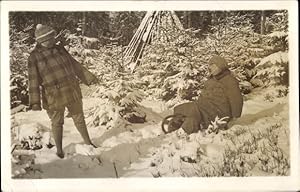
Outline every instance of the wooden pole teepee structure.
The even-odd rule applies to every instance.
[[[165,29],[169,27],[180,29],[184,29],[179,19],[176,15],[174,11],[150,11],[152,12],[147,12],[136,32],[127,47],[124,52],[124,67],[131,70],[132,73],[140,62],[141,57],[142,59],[143,52],[147,44],[151,43],[154,40],[162,40],[163,38],[162,33],[166,33]]]

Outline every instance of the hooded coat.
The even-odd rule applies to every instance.
[[[212,121],[214,121],[217,115],[219,118],[226,117],[233,118],[240,117],[242,112],[243,103],[243,99],[239,87],[238,81],[231,73],[226,67],[221,73],[216,76],[212,76],[210,79],[205,82],[204,87],[197,101],[182,104],[175,107],[174,110],[174,114],[181,114],[186,117],[182,125],[182,127],[188,134],[196,132],[202,129],[206,129]]]

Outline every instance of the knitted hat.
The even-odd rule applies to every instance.
[[[35,32],[35,37],[37,42],[41,43],[46,41],[50,39],[55,37],[56,35],[56,31],[52,28],[48,26],[40,24],[37,24]]]
[[[214,64],[219,68],[222,70],[228,69],[227,61],[222,57],[217,55],[215,55],[210,59],[209,64]]]

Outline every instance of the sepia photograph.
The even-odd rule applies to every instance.
[[[231,181],[230,187],[222,189],[230,190],[233,184],[249,180],[270,183],[269,179],[275,179],[276,186],[252,187],[259,189],[300,189],[299,178],[299,133],[298,72],[297,21],[293,1],[279,2],[272,7],[249,6],[236,2],[233,8],[226,0],[223,6],[212,1],[206,9],[198,0],[187,3],[187,7],[178,7],[182,2],[160,2],[162,7],[150,2],[95,2],[100,8],[95,7],[93,2],[89,2],[89,10],[73,5],[71,9],[51,9],[41,5],[34,9],[15,7],[6,2],[6,31],[1,30],[1,40],[6,32],[5,42],[1,41],[1,50],[7,49],[6,59],[1,60],[1,156],[5,155],[5,181],[25,183],[29,181],[38,191],[37,182],[74,181],[71,187],[75,188],[77,182],[93,180],[93,184],[109,181],[111,185],[117,185],[119,181],[132,183],[125,188],[114,186],[104,191],[114,191],[131,189],[134,182],[145,181],[144,188],[139,183],[137,189],[152,189],[146,183],[159,181],[154,190],[167,178],[164,188],[177,190],[173,183],[206,182],[211,186],[217,185],[217,180]],[[21,183],[15,186],[11,183],[5,191],[22,191]],[[138,4],[144,8],[131,8],[133,3]],[[49,189],[59,189],[59,186],[44,187]],[[56,2],[47,2],[53,8]],[[195,191],[203,188],[196,185]],[[190,185],[188,191],[194,191]],[[282,186],[276,181],[282,181]],[[118,4],[121,8],[113,7]]]

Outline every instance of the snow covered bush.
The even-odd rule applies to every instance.
[[[257,74],[252,79],[258,79],[262,81],[265,86],[274,85],[282,85],[289,86],[289,70],[288,47],[288,14],[285,10],[283,11],[279,11],[270,16],[267,21],[267,24],[272,26],[272,29],[269,34],[262,36],[262,44],[266,47],[270,46],[271,48],[267,55],[264,55],[260,60],[256,67]]]
[[[270,145],[266,148],[261,148],[259,152],[260,154],[258,158],[259,160],[259,169],[265,172],[273,173],[277,175],[288,175],[290,166],[290,164],[286,156],[282,150],[278,146],[274,145]]]
[[[12,122],[11,129],[11,140],[12,146],[11,144],[12,176],[14,178],[22,178],[31,173],[33,173],[38,170],[34,168],[36,155],[34,151],[44,148],[48,149],[54,147],[54,142],[51,138],[50,133],[50,129],[38,123],[24,124],[20,124],[22,123],[16,121],[13,115],[11,121]]]
[[[138,82],[128,76],[131,74],[125,74],[122,65],[123,59],[122,54],[123,48],[120,46],[109,46],[103,47],[98,50],[85,48],[81,43],[83,37],[73,35],[69,35],[70,42],[70,46],[69,50],[72,55],[92,72],[97,75],[100,82],[89,95],[93,97],[98,97],[102,98],[106,101],[106,105],[96,107],[94,108],[93,123],[96,126],[107,123],[112,120],[116,120],[119,114],[125,119],[132,122],[138,121],[145,122],[145,116],[142,112],[138,110],[137,104],[143,96],[142,92],[135,89],[138,85]]]
[[[23,104],[28,104],[29,100],[28,91],[28,87],[27,82],[28,80],[26,76],[18,74],[13,74],[10,81],[10,92],[11,104],[11,108],[17,107],[18,105]]]
[[[256,67],[258,71],[254,78],[258,78],[262,80],[265,86],[282,84],[284,85],[288,85],[288,75],[289,77],[288,70],[289,61],[288,58],[288,52],[284,52],[281,51],[274,53],[262,59],[258,65]]]
[[[270,16],[267,24],[272,24],[273,28],[270,34],[264,35],[258,34],[253,31],[253,27],[249,18],[247,15],[241,15],[234,13],[228,13],[226,17],[221,18],[217,21],[217,25],[212,26],[212,32],[207,35],[207,45],[211,47],[211,49],[225,57],[229,63],[229,65],[236,76],[240,81],[240,85],[242,92],[246,94],[250,92],[253,87],[274,84],[288,84],[288,54],[287,50],[288,48],[287,25],[287,11],[281,11]]]
[[[28,99],[28,95],[27,76],[28,78],[27,71],[27,63],[28,57],[30,52],[33,47],[33,45],[28,43],[30,36],[27,32],[21,31],[17,31],[12,27],[11,26],[10,33],[10,69],[11,72],[10,77],[10,83],[11,89],[10,87],[11,101],[11,108],[13,108],[21,104],[28,105],[29,100]]]
[[[109,126],[113,126],[114,123],[120,116],[127,120],[131,122],[145,122],[145,114],[139,110],[138,104],[144,96],[143,92],[138,90],[140,86],[140,80],[132,78],[130,74],[125,72],[122,66],[123,58],[122,54],[123,48],[120,46],[108,46],[104,47],[97,51],[89,51],[88,49],[84,49],[83,53],[89,53],[84,61],[87,61],[90,57],[91,64],[87,66],[93,73],[97,75],[100,82],[93,89],[89,96],[94,97],[102,98],[104,103],[100,104],[93,109],[93,122],[94,126],[105,125],[109,122]]]
[[[225,57],[228,62],[230,66],[234,66],[236,67],[242,65],[247,62],[247,59],[249,59],[249,54],[246,50],[249,44],[249,42],[253,37],[253,26],[249,18],[245,15],[241,15],[237,13],[233,12],[228,12],[224,18],[219,18],[216,24],[211,27],[211,33],[207,34],[207,46],[209,46],[212,53],[216,53],[220,54]]]
[[[20,151],[15,151],[12,155],[12,178],[23,178],[28,172],[35,171],[33,168],[35,156],[34,153],[29,153],[27,150],[26,152],[22,151],[18,150]]]
[[[124,81],[120,80],[119,85],[114,88],[110,89],[104,88],[102,86],[102,91],[96,96],[101,98],[102,100],[100,103],[88,112],[88,119],[91,117],[93,119],[87,121],[91,122],[94,126],[104,125],[108,128],[115,126],[120,119],[123,118],[128,121],[132,123],[142,123],[146,121],[146,115],[140,108],[138,104],[142,99],[145,95],[143,93],[137,90],[129,89],[124,85]]]
[[[200,89],[207,75],[207,62],[209,55],[206,55],[202,47],[200,40],[196,38],[193,33],[174,29],[173,30],[169,29],[168,34],[168,40],[160,41],[161,40],[154,41],[146,47],[141,63],[143,63],[136,69],[137,77],[142,77],[145,82],[145,89],[151,88],[150,90],[157,88],[162,88],[158,92],[154,93],[158,97],[164,100],[170,100],[176,98],[191,100],[198,95]]]
[[[222,174],[218,176],[237,176],[235,177],[244,176],[249,176],[249,173],[251,168],[248,162],[247,161],[245,156],[241,155],[242,154],[238,152],[240,151],[236,151],[229,148],[226,148],[224,153],[223,156],[223,162],[220,168],[221,168],[220,173]]]
[[[275,46],[277,51],[284,51],[288,50],[288,11],[286,10],[281,10],[283,11],[278,11],[270,16],[267,21],[267,24],[270,25],[272,29],[270,34],[266,35],[271,38],[270,43],[271,43]]]
[[[95,42],[94,41],[98,42],[97,41],[97,39],[91,38],[93,39],[83,36],[79,36],[75,34],[71,34],[68,30],[64,34],[63,41],[62,39],[63,44],[69,52],[77,61],[81,63],[87,67],[89,67],[93,65],[97,65],[99,60],[102,56],[102,52],[100,50],[96,49],[95,50],[93,46],[86,46],[86,44],[94,44],[89,41]]]
[[[228,12],[225,17],[218,19],[210,28],[210,32],[206,34],[206,38],[198,39],[191,29],[183,31],[175,29],[167,29],[167,40],[163,37],[164,41],[159,40],[151,42],[151,45],[146,46],[141,63],[137,70],[138,76],[144,80],[146,89],[151,88],[149,92],[164,100],[191,100],[195,99],[199,94],[202,86],[208,75],[207,64],[210,57],[214,54],[219,54],[227,60],[230,68],[233,73],[241,83],[240,85],[243,93],[247,94],[254,88],[250,82],[256,72],[255,67],[258,63],[250,49],[262,49],[263,55],[266,55],[269,50],[274,48],[272,46],[264,46],[264,48],[260,48],[260,35],[255,33],[249,16],[240,14],[235,12]],[[260,83],[257,82],[255,86]]]
[[[289,174],[290,168],[289,156],[288,151],[283,150],[288,146],[288,127],[286,123],[289,117],[281,115],[286,113],[288,109],[286,108],[279,114],[274,114],[274,116],[264,118],[258,120],[254,123],[247,126],[236,124],[225,130],[221,129],[213,134],[205,134],[202,132],[194,133],[190,135],[183,134],[179,134],[180,129],[170,134],[164,145],[154,151],[150,164],[150,171],[154,177],[175,176],[180,176],[191,177],[195,176],[208,177],[216,177],[225,176],[238,177],[264,175],[272,175],[276,176]],[[213,124],[217,125],[218,120]]]
[[[21,125],[14,122],[14,120],[13,119],[14,124],[12,126],[12,142],[16,147],[16,149],[31,150],[36,150],[40,149],[44,147],[47,148],[51,148],[53,145],[53,140],[51,139],[50,130],[42,125],[37,123],[34,123],[26,125]]]
[[[146,114],[139,110],[138,107],[138,103],[141,102],[144,96],[143,92],[140,91],[136,89],[132,89],[133,85],[130,84],[131,82],[124,79],[121,79],[116,81],[112,87],[114,87],[114,89],[110,89],[105,93],[104,94],[108,99],[114,106],[118,106],[118,112],[122,117],[130,122],[137,123],[141,123],[145,122]]]

